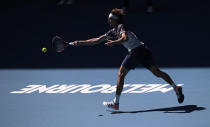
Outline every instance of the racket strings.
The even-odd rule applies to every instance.
[[[68,45],[63,39],[58,36],[55,36],[52,40],[52,44],[53,48],[56,52],[60,52],[64,51],[64,50],[67,46]]]

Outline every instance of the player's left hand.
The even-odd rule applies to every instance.
[[[107,43],[104,44],[107,46],[113,46],[115,44],[114,41],[110,40],[107,40]]]

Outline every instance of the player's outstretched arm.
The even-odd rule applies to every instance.
[[[108,39],[109,38],[105,35],[103,35],[97,38],[94,38],[86,40],[81,40],[72,42],[74,43],[72,44],[76,46],[85,45],[93,45],[98,44]]]

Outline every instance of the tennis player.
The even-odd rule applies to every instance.
[[[75,41],[72,43],[76,46],[85,45],[91,45],[98,44],[102,42],[106,42],[105,45],[108,46],[113,46],[118,44],[122,44],[128,51],[128,53],[122,63],[118,74],[118,78],[116,92],[115,98],[112,101],[108,102],[103,102],[103,104],[109,108],[111,108],[117,110],[119,109],[119,102],[121,93],[123,89],[125,76],[126,76],[129,71],[129,70],[134,69],[138,64],[142,64],[156,76],[163,79],[164,80],[172,86],[177,96],[178,102],[181,103],[184,101],[184,96],[182,92],[182,88],[181,86],[177,86],[167,73],[164,72],[159,69],[155,63],[153,59],[151,51],[147,48],[146,48],[144,43],[138,39],[136,35],[132,32],[126,29],[123,24],[123,20],[125,16],[125,15],[122,9],[117,9],[117,8],[112,10],[108,17],[108,21],[112,29],[110,30],[105,34],[97,38],[93,38],[88,40],[83,40]]]

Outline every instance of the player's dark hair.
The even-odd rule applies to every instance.
[[[114,16],[115,15],[119,17],[119,23],[122,23],[124,19],[125,15],[124,11],[121,9],[115,8],[111,10],[111,12]]]

